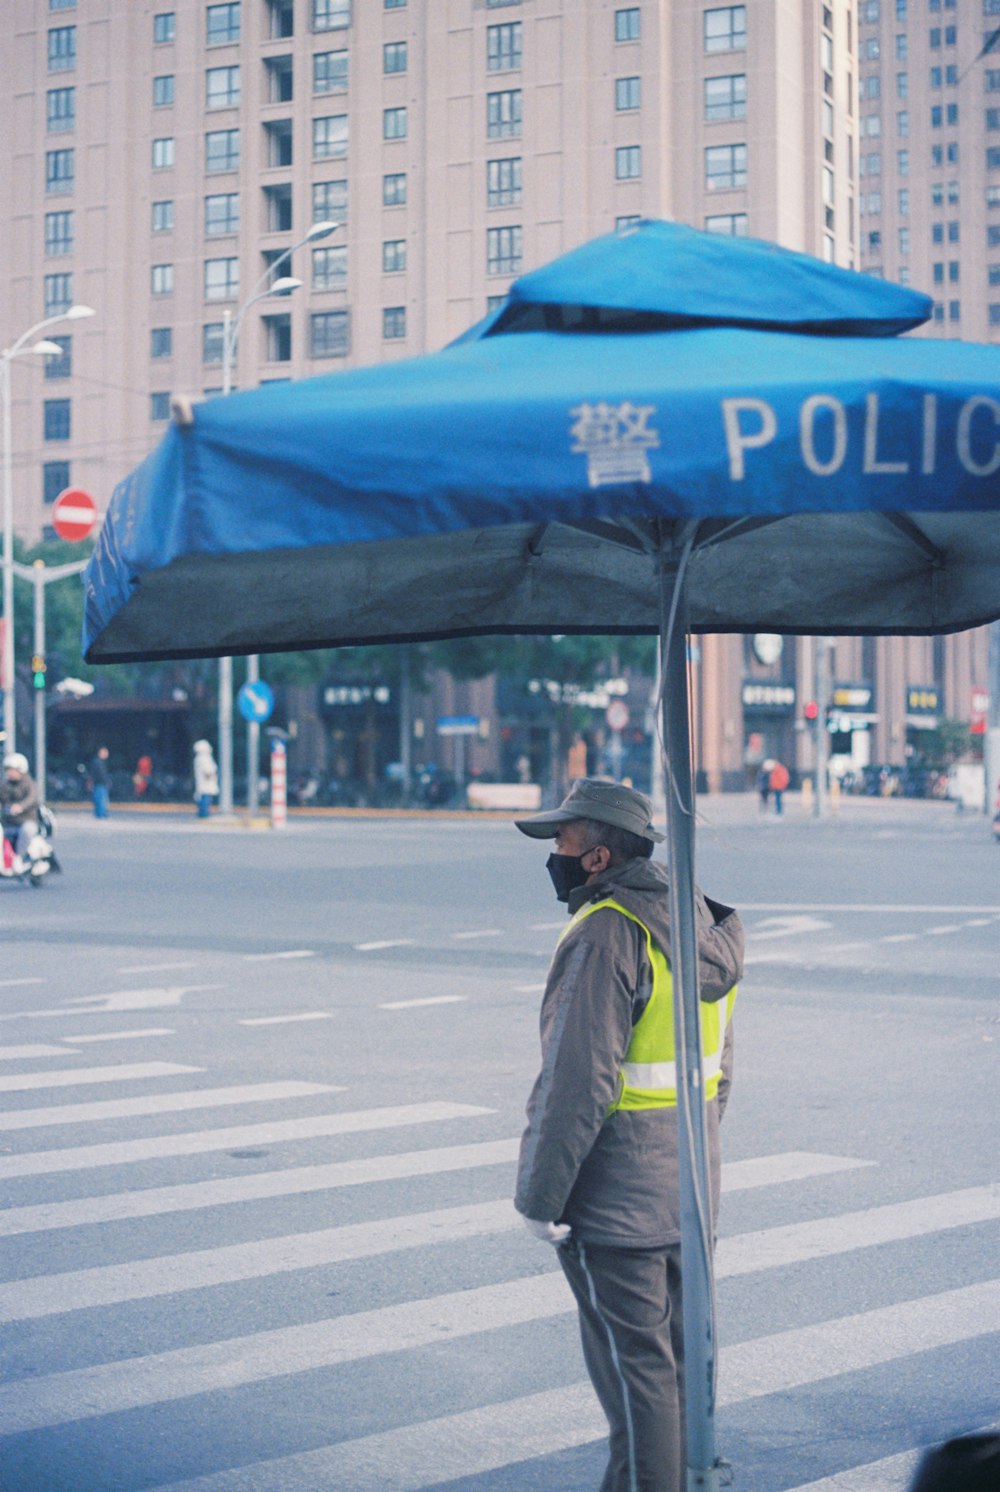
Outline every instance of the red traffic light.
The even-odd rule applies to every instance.
[[[819,709],[818,703],[814,700],[808,700],[804,706],[804,715],[807,720],[812,721],[818,719]]]

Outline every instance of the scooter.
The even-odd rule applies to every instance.
[[[51,842],[54,833],[55,823],[54,817],[44,805],[39,805],[36,811],[38,830],[28,843],[26,856],[19,859],[15,852],[17,829],[8,825],[4,830],[0,879],[16,880],[36,888],[40,887],[49,875],[60,872],[61,868]]]

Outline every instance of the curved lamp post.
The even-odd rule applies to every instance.
[[[13,491],[12,439],[11,430],[11,366],[15,359],[26,356],[59,356],[63,350],[55,342],[43,339],[33,342],[38,333],[54,325],[88,318],[96,314],[92,307],[76,304],[65,311],[45,318],[34,324],[0,354],[0,395],[2,399],[3,446],[3,616],[5,621],[2,653],[4,750],[16,750],[16,708],[14,626]]]
[[[223,337],[223,397],[230,394],[240,328],[247,311],[255,304],[268,297],[289,294],[301,286],[302,281],[293,277],[284,276],[267,284],[277,268],[288,260],[299,248],[329,236],[340,228],[341,223],[325,220],[314,224],[306,235],[276,258],[254,285],[249,297],[234,315],[228,307],[224,312]],[[232,657],[219,659],[218,696],[219,775],[219,812],[230,815],[233,810],[233,770]],[[258,797],[257,757],[259,753],[259,723],[251,721],[248,725],[248,806],[251,813],[256,810]],[[253,655],[247,659],[248,681],[259,678],[259,656]]]

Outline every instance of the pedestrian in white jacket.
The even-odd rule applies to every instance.
[[[218,768],[214,758],[211,745],[206,739],[195,741],[193,748],[194,764],[194,798],[197,808],[197,815],[201,818],[209,817],[212,800],[219,795],[219,781]]]

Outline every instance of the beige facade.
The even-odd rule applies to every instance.
[[[202,395],[220,390],[223,319],[245,305],[273,261],[322,219],[340,222],[339,231],[299,249],[280,271],[303,281],[294,295],[261,299],[242,315],[234,385],[313,375],[436,349],[481,316],[520,271],[643,214],[774,240],[847,266],[872,265],[871,153],[869,76],[878,76],[883,100],[894,85],[892,6],[851,0],[750,0],[741,6],[678,0],[241,0],[7,0],[0,67],[7,110],[0,174],[4,342],[53,309],[84,301],[98,314],[50,333],[71,338],[69,365],[13,369],[15,524],[28,539],[46,527],[47,505],[67,480],[92,492],[99,503],[160,437],[173,392]],[[762,666],[744,639],[704,638],[698,667],[701,762],[712,787],[743,780],[750,735],[809,766],[811,745],[794,727],[811,680],[811,646],[788,639],[780,662]],[[960,716],[967,682],[985,679],[985,646],[972,637],[946,643],[838,643],[834,678],[869,678],[875,690],[873,759],[903,760],[906,733],[897,731],[904,685],[936,681]],[[990,213],[979,176],[962,205],[963,336],[990,336],[983,248]],[[923,284],[951,251],[916,242],[931,182],[917,147],[916,112],[926,109],[923,51],[913,76],[910,201],[912,283]],[[756,718],[744,708],[744,688],[756,680],[794,686],[794,705]],[[905,226],[885,182],[880,223],[883,246]],[[971,108],[962,116],[961,172],[981,149]],[[914,59],[927,45],[927,15],[909,25]],[[968,17],[963,45],[940,60],[964,59],[980,31]],[[882,114],[882,173],[888,175],[889,111]],[[946,197],[960,166],[934,174]],[[945,235],[958,207],[941,209]]]

